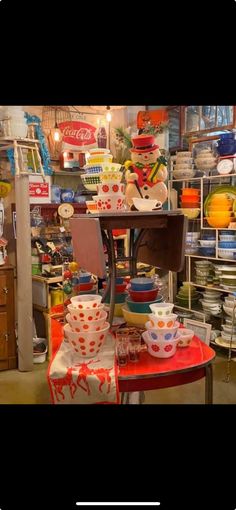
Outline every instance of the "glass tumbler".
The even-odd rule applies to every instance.
[[[132,362],[137,362],[139,361],[141,346],[141,335],[138,333],[129,337],[129,344],[128,342],[129,348],[129,360]]]
[[[121,338],[117,341],[116,346],[116,353],[118,364],[120,367],[125,366],[127,365],[129,358],[128,354],[129,352],[128,347],[128,343],[126,338]]]

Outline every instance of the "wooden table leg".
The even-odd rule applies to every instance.
[[[213,375],[212,364],[210,364],[205,367],[205,404],[213,404]]]

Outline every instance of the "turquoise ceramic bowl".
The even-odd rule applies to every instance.
[[[162,302],[163,299],[162,296],[159,296],[159,298],[157,300],[149,302],[135,302],[131,300],[127,299],[126,298],[126,303],[128,307],[131,312],[140,313],[151,313],[151,310],[149,305],[152,304]]]
[[[125,303],[126,297],[127,299],[128,293],[126,292],[124,293],[116,294],[115,297],[115,304],[121,304]],[[108,294],[104,302],[104,303],[109,304],[110,304],[110,295]],[[103,291],[99,291],[99,294],[102,295],[103,295]]]

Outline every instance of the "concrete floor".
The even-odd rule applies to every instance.
[[[50,397],[46,376],[47,363],[35,365],[33,372],[22,373],[17,370],[13,370],[0,372],[0,404],[51,404]],[[145,404],[204,404],[204,395],[205,383],[203,378],[202,380],[186,385],[173,388],[150,391],[145,393]],[[233,360],[230,365],[231,377],[229,383],[224,382],[227,372],[227,356],[218,352],[213,366],[214,382],[214,393],[213,398],[215,404],[236,404],[236,364]]]

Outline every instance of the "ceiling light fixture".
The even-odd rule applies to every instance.
[[[109,123],[110,121],[111,123],[112,117],[110,110],[110,106],[107,106],[106,108],[107,112],[106,115],[106,119]]]

